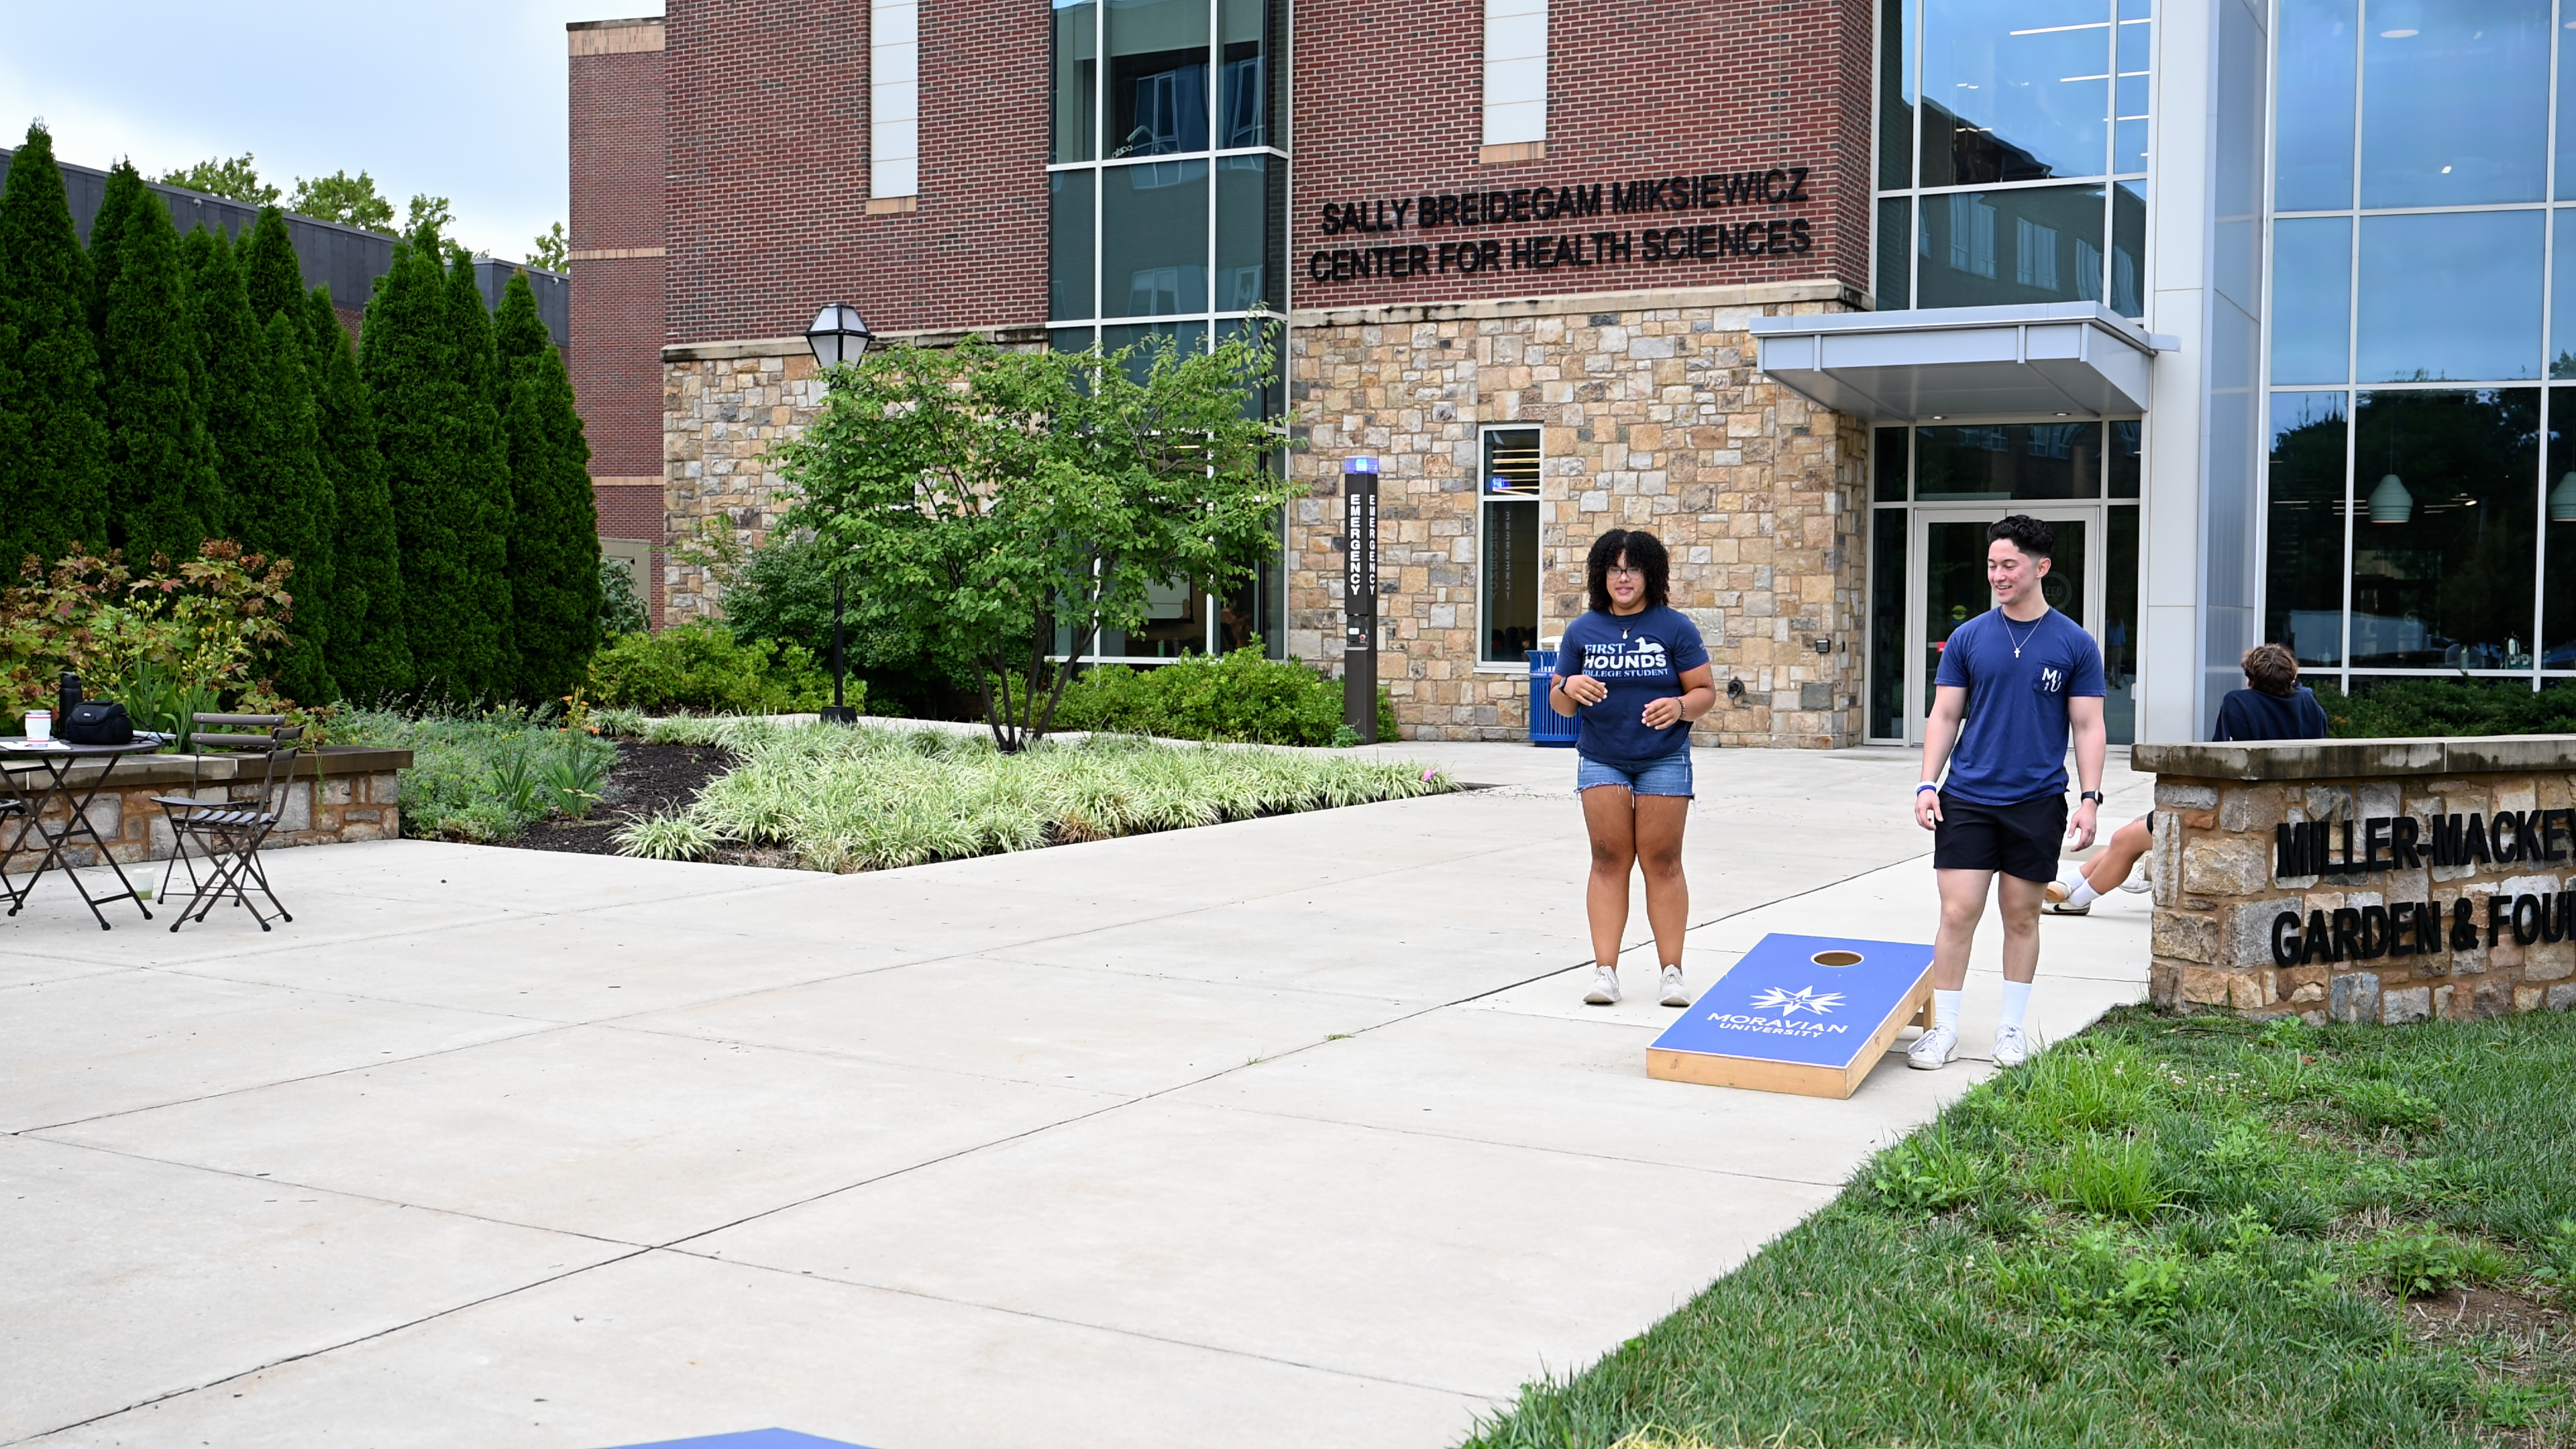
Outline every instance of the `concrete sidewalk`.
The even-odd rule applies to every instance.
[[[176,936],[134,920],[105,935],[55,880],[0,935],[0,1443],[595,1447],[775,1425],[887,1449],[1056,1445],[1445,1445],[1534,1376],[1577,1368],[1642,1329],[1834,1195],[1858,1162],[1981,1077],[1981,1060],[1925,1075],[1891,1061],[1840,1104],[1649,1081],[1643,1049],[1673,1012],[1643,1002],[1652,947],[1630,952],[1630,1003],[1582,1008],[1584,849],[1567,753],[1498,745],[1382,746],[1498,789],[843,878],[410,842],[282,851],[271,868],[296,921],[265,937],[231,909]],[[1703,751],[1689,845],[1695,986],[1771,929],[1928,940],[1933,916],[1927,840],[1909,818],[1910,754]],[[2116,895],[2087,919],[2050,919],[2035,1024],[2055,1037],[2144,992],[2145,898]],[[1992,921],[1969,992],[1965,1047],[1984,1053],[1996,1003]],[[2114,766],[2112,822],[2144,809],[2147,783]]]

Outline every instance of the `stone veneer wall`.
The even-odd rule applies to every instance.
[[[665,543],[678,544],[697,537],[708,521],[722,516],[748,547],[762,546],[786,509],[785,482],[767,456],[772,447],[799,434],[816,417],[824,392],[809,345],[802,336],[671,346],[662,349]],[[720,600],[705,567],[668,550],[662,563],[666,593],[661,618],[666,625],[722,615]],[[970,334],[1011,349],[1044,346],[1044,327],[890,333],[879,342],[951,347]]]
[[[2552,912],[2575,880],[2576,737],[2508,737],[2495,739],[2301,742],[2259,745],[2140,745],[2133,766],[2157,774],[2151,997],[2163,1006],[2230,1008],[2255,1018],[2295,1012],[2311,1021],[2401,1022],[2480,1018],[2533,1009],[2576,1009],[2576,934],[2520,941],[2509,920],[2492,933],[2486,897],[2540,896]],[[2519,856],[2522,816],[2530,812],[2542,857],[2384,869],[2348,875],[2277,875],[2280,825],[2327,822],[2339,858],[2341,822],[2356,821],[2354,854],[2371,858],[2362,821],[2478,815],[2492,843],[2499,815]],[[2303,935],[2312,912],[2361,911],[2430,901],[2440,908],[2444,949],[2429,953],[2378,951],[2284,966],[2275,960],[2273,929],[2284,912],[2298,914]],[[2473,946],[2453,948],[2454,901],[2469,900]]]
[[[1665,542],[1673,561],[1672,602],[1696,621],[1711,651],[1718,685],[1743,683],[1694,729],[1699,744],[1840,748],[1862,738],[1866,429],[1758,376],[1748,325],[1757,316],[1854,310],[1861,299],[1837,282],[1794,283],[1295,313],[1289,343],[1289,408],[1306,445],[1292,464],[1311,491],[1292,506],[1287,538],[1288,654],[1337,667],[1341,652],[1339,463],[1353,453],[1380,457],[1381,678],[1409,738],[1513,740],[1527,734],[1526,665],[1478,665],[1481,425],[1520,423],[1542,428],[1541,638],[1552,640],[1583,607],[1583,564],[1591,540],[1609,526],[1646,527]]]
[[[399,838],[400,769],[411,766],[411,752],[348,747],[324,750],[320,779],[316,780],[311,756],[298,759],[294,780],[286,790],[282,817],[262,849]],[[164,809],[152,801],[154,796],[181,796],[210,801],[255,793],[261,765],[248,765],[249,784],[235,790],[237,762],[228,758],[155,755],[118,763],[109,785],[90,802],[87,818],[119,863],[167,859],[173,844]],[[30,847],[0,858],[11,875],[20,877],[37,864],[43,849],[29,840]],[[84,842],[65,851],[75,866],[97,865],[97,848]],[[0,849],[18,839],[19,820],[0,821]],[[12,765],[9,789],[26,789],[27,771]],[[57,803],[47,813],[45,824],[59,830],[65,809]],[[95,776],[94,770],[74,769],[74,790]]]

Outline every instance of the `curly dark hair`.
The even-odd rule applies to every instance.
[[[2299,672],[2296,656],[2287,648],[2279,644],[2267,643],[2249,650],[2242,656],[2241,665],[2249,686],[2267,694],[2284,698],[2293,697]]]
[[[1988,543],[2000,540],[2011,541],[2026,557],[2047,558],[2052,556],[2054,537],[2050,525],[2043,521],[2026,515],[2015,514],[2005,517],[1991,526],[1988,533]]]
[[[1607,585],[1607,572],[1625,553],[1629,565],[1644,571],[1644,596],[1647,607],[1661,607],[1669,601],[1669,559],[1664,545],[1648,531],[1613,528],[1599,537],[1589,551],[1586,568],[1588,604],[1593,611],[1611,613],[1614,604]]]

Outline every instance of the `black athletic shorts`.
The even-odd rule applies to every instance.
[[[1998,870],[2022,879],[2043,883],[2055,879],[2069,811],[2063,795],[2040,797],[2006,806],[1981,805],[1944,792],[1940,797],[1941,817],[1935,828],[1934,868],[1940,869]]]

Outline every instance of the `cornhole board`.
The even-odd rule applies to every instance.
[[[1648,1047],[1648,1075],[1659,1079],[1843,1099],[1851,1096],[1907,1024],[1932,1024],[1931,945],[1775,933],[1764,937]]]
[[[810,1434],[798,1434],[791,1428],[744,1428],[741,1434],[709,1434],[698,1439],[654,1439],[651,1444],[626,1444],[626,1449],[867,1449],[863,1444],[852,1444],[846,1439],[818,1439]]]

